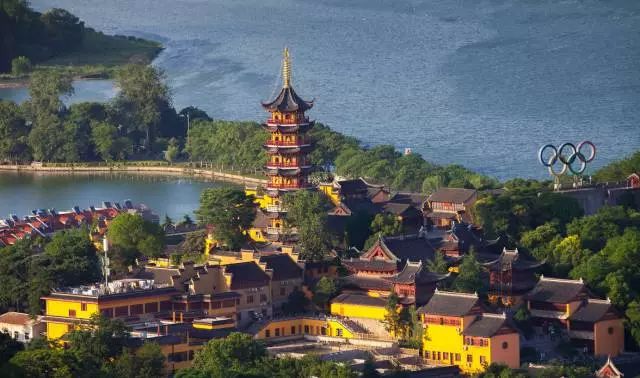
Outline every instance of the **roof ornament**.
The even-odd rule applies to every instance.
[[[290,87],[291,77],[291,63],[290,58],[289,51],[287,47],[285,47],[283,53],[282,75],[283,77],[283,88],[288,88]]]

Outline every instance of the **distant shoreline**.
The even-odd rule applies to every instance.
[[[57,173],[66,174],[82,173],[89,174],[119,172],[138,174],[149,174],[171,176],[198,177],[208,178],[214,180],[254,186],[266,184],[267,180],[224,172],[198,168],[169,166],[128,166],[124,165],[120,166],[71,166],[59,167],[26,165],[0,165],[0,174],[3,172],[25,172],[32,173],[53,174]]]

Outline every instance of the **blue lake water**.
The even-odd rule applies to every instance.
[[[162,219],[166,213],[175,220],[179,220],[186,214],[193,216],[193,211],[198,208],[200,192],[206,188],[232,184],[197,179],[171,176],[172,177],[120,173],[106,174],[49,174],[1,172],[0,177],[0,218],[5,218],[12,214],[20,216],[31,214],[32,209],[47,208],[55,208],[60,211],[72,209],[76,205],[87,209],[90,205],[99,206],[104,201],[123,203],[127,198],[136,203],[144,203],[155,211]]]
[[[259,101],[268,99],[277,86],[282,47],[289,46],[293,57],[294,86],[300,95],[317,100],[311,116],[346,134],[356,136],[369,145],[390,143],[401,149],[408,147],[434,163],[457,163],[502,179],[516,176],[545,177],[546,171],[536,162],[536,153],[541,144],[592,140],[598,147],[598,156],[590,170],[631,153],[640,145],[640,0],[454,0],[242,0],[112,0],[108,1],[32,0],[35,9],[66,8],[93,27],[108,33],[130,34],[160,40],[167,48],[154,63],[166,71],[176,107],[196,105],[216,118],[260,120],[266,118]],[[88,92],[109,95],[113,93],[103,87]],[[99,85],[92,81],[78,85]],[[77,89],[77,98],[84,92]]]

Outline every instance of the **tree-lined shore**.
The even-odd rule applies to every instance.
[[[78,17],[63,9],[54,8],[41,13],[31,9],[25,0],[2,0],[0,4],[0,76],[0,86],[15,86],[26,85],[32,72],[53,71],[75,78],[100,78],[113,77],[117,67],[132,62],[146,64],[151,62],[163,48],[159,43],[130,36],[114,35],[107,35],[87,26]]]

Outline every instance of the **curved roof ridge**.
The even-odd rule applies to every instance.
[[[562,282],[566,283],[577,284],[584,284],[584,281],[581,276],[579,279],[567,279],[551,277],[546,277],[543,275],[540,276],[540,281]]]
[[[465,293],[461,292],[449,291],[440,290],[436,287],[434,294],[456,296],[474,298],[478,298],[478,296],[477,292],[473,293]]]

